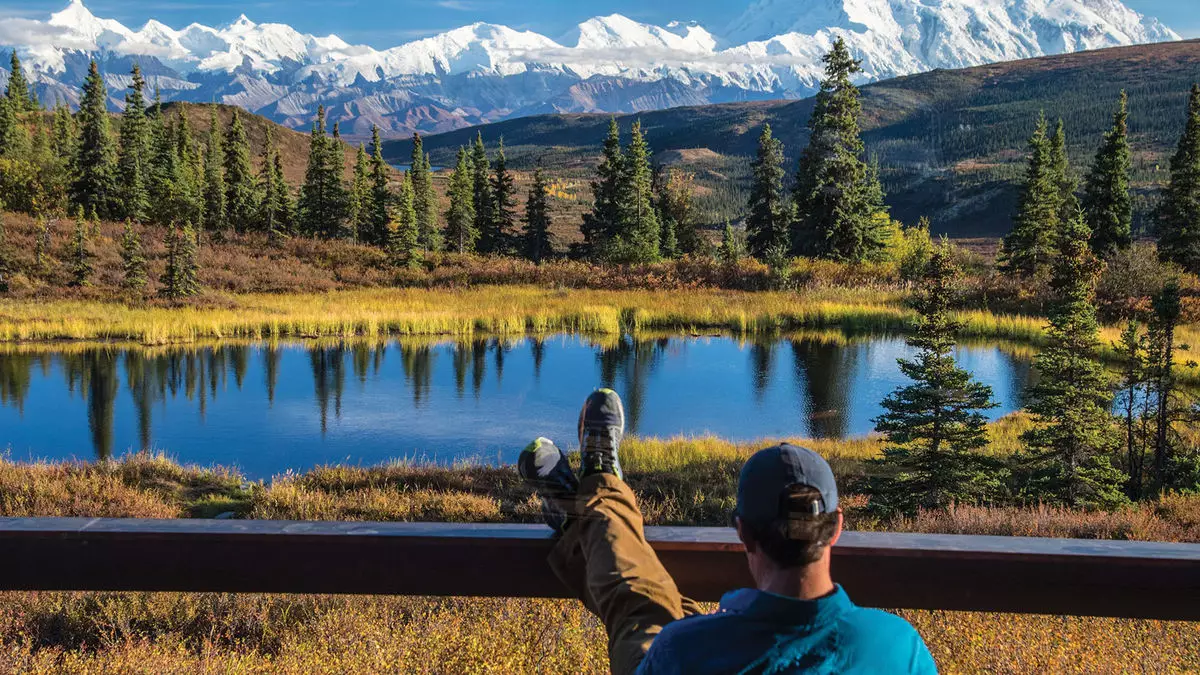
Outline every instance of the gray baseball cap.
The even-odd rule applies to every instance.
[[[784,443],[759,451],[746,462],[740,474],[735,515],[749,523],[766,526],[790,515],[782,512],[781,500],[788,490],[797,486],[811,487],[819,492],[820,498],[811,515],[831,514],[838,510],[838,492],[833,472],[826,460],[814,451]]]

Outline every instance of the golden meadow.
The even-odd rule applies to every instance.
[[[0,601],[0,671],[41,673],[604,673],[607,667],[603,627],[576,602],[529,599],[464,599],[253,595],[249,594],[5,593]],[[391,521],[538,522],[538,506],[512,468],[464,464],[448,467],[401,463],[371,468],[325,467],[255,483],[228,469],[184,467],[160,456],[137,455],[110,462],[22,464],[0,461],[0,516],[210,517],[227,511],[244,518]],[[1200,623],[906,611],[928,642],[944,673],[1176,673],[1200,671]],[[851,528],[870,530],[1200,542],[1200,497],[1175,495],[1113,512],[1083,512],[1047,507],[962,507],[884,523],[867,517],[862,496],[845,495]],[[623,446],[623,462],[650,524],[725,525],[741,463],[761,444],[736,444],[712,438],[632,439]],[[829,457],[844,483],[861,473],[863,460],[879,454],[878,438],[845,441],[803,441]],[[1011,453],[1029,420],[1017,414],[990,426],[991,453]]]

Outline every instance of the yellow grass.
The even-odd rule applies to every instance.
[[[530,599],[464,599],[136,593],[14,593],[0,593],[0,672],[45,673],[605,673],[607,668],[603,627],[578,602]],[[235,472],[182,467],[162,457],[139,455],[112,462],[19,464],[0,461],[0,515],[187,517],[231,510],[243,517],[396,520],[537,521],[537,506],[511,467],[394,465],[374,468],[329,467],[248,486]],[[945,673],[1172,673],[1200,671],[1200,623],[907,611],[900,613],[918,628]],[[624,446],[628,479],[641,499],[649,523],[724,524],[740,464],[760,443],[737,444],[708,439],[632,439]],[[888,524],[894,530],[1200,541],[1200,498],[1175,496],[1156,503],[1111,514],[1049,509],[960,508]],[[877,451],[877,442],[869,439],[849,443],[809,442],[845,470]],[[1005,438],[1021,427],[1019,418],[993,427],[994,438]],[[852,513],[860,498],[845,496]]]

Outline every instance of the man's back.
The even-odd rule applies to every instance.
[[[936,673],[934,662],[918,633],[903,619],[881,611],[856,607],[840,586],[832,595],[813,601],[803,601],[754,590],[741,590],[724,596],[719,613],[688,618],[668,625],[654,642],[638,673],[645,675],[743,673],[764,674],[823,673]]]

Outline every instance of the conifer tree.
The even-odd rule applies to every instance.
[[[256,228],[273,236],[277,236],[283,232],[279,218],[281,206],[281,200],[285,195],[280,194],[278,185],[275,179],[275,157],[277,153],[271,128],[267,127],[266,140],[264,144],[261,167],[259,171],[257,192],[262,196],[258,206],[258,214],[256,218]]]
[[[523,247],[525,256],[536,264],[540,264],[553,256],[553,244],[550,231],[551,220],[549,212],[547,184],[540,163],[535,172],[526,203],[525,224],[523,235]]]
[[[449,190],[450,206],[447,213],[446,240],[449,248],[461,254],[474,252],[478,234],[475,228],[473,176],[474,172],[473,163],[465,148],[459,148],[455,169],[451,177]]]
[[[15,48],[11,53],[10,66],[10,73],[5,95],[13,111],[17,114],[36,111],[39,107],[36,94],[26,78]]]
[[[178,166],[177,190],[178,202],[176,213],[185,222],[203,223],[205,208],[204,183],[205,179],[204,174],[205,169],[200,150],[195,141],[191,128],[187,108],[181,107],[174,126],[176,151]],[[198,237],[203,233],[203,226],[196,228]]]
[[[125,225],[121,241],[121,255],[123,272],[122,287],[132,291],[141,291],[147,285],[147,266],[143,251],[141,238],[131,220],[127,219]]]
[[[1126,493],[1130,500],[1139,500],[1143,496],[1145,459],[1149,435],[1147,431],[1151,417],[1150,410],[1152,395],[1148,372],[1148,342],[1137,321],[1130,320],[1120,336],[1120,340],[1114,346],[1121,359],[1121,385],[1118,398],[1125,435],[1125,447],[1126,459],[1124,469],[1128,476]]]
[[[389,179],[388,166],[382,155],[382,147],[378,127],[373,125],[372,134],[371,180],[367,234],[361,238],[368,243],[382,247],[387,246],[389,226],[391,219],[391,205],[393,196],[389,188]]]
[[[729,221],[726,221],[723,231],[721,244],[718,250],[719,257],[721,261],[727,264],[734,264],[738,262],[741,256],[741,245],[734,230]]]
[[[277,210],[271,233],[275,235],[290,235],[294,233],[296,225],[296,203],[290,187],[286,180],[281,153],[276,151],[273,155],[271,178],[273,186],[273,191],[277,206]]]
[[[471,162],[473,173],[473,190],[474,230],[479,234],[480,240],[478,246],[482,253],[496,252],[497,242],[491,237],[490,232],[493,222],[493,211],[494,201],[490,183],[491,168],[485,145],[481,133],[478,133],[471,150]]]
[[[1200,273],[1200,84],[1194,84],[1190,95],[1187,121],[1184,133],[1170,162],[1170,181],[1164,192],[1156,214],[1159,255],[1162,260],[1176,263],[1192,273]]]
[[[601,162],[596,171],[596,179],[592,182],[593,206],[591,213],[585,214],[581,228],[584,240],[581,252],[584,256],[600,261],[610,257],[612,242],[616,236],[621,220],[621,192],[625,158],[621,148],[620,133],[614,117],[610,121],[608,133],[603,145]]]
[[[416,214],[420,246],[427,251],[436,251],[440,245],[436,222],[436,201],[433,194],[431,173],[427,157],[424,152],[422,139],[419,134],[414,133],[410,169],[408,173],[413,195],[413,207]]]
[[[90,280],[93,270],[92,260],[93,256],[88,243],[88,227],[84,217],[82,209],[78,209],[74,234],[72,241],[71,256],[72,286],[80,287],[90,285]]]
[[[698,232],[693,209],[694,189],[694,174],[684,172],[672,166],[666,170],[657,189],[658,195],[656,199],[662,230],[661,250],[665,258],[700,253],[705,247],[705,243]]]
[[[160,295],[170,299],[179,299],[196,295],[200,290],[195,232],[188,223],[181,229],[173,224],[168,229],[166,245],[167,251],[167,263],[161,282]]]
[[[1156,496],[1172,490],[1195,490],[1200,484],[1198,460],[1193,449],[1190,457],[1181,451],[1181,438],[1176,426],[1182,423],[1185,427],[1196,421],[1197,408],[1194,394],[1189,395],[1180,385],[1176,369],[1176,355],[1189,349],[1189,345],[1178,343],[1176,333],[1184,315],[1179,279],[1170,279],[1153,299],[1153,312],[1148,333],[1146,374],[1152,393],[1153,408],[1151,414],[1153,419],[1151,445],[1153,449],[1152,487]]]
[[[886,513],[914,513],[919,509],[941,509],[957,502],[977,502],[993,500],[1003,490],[998,463],[976,452],[987,445],[986,416],[981,412],[995,407],[991,388],[974,380],[970,373],[958,366],[952,353],[961,324],[953,318],[952,305],[958,273],[948,242],[935,248],[926,267],[914,304],[920,318],[915,332],[906,343],[919,351],[915,359],[900,359],[900,369],[913,383],[897,389],[882,402],[885,413],[875,420],[876,431],[886,434],[884,456],[874,462],[881,470],[882,477],[869,483],[873,507]]]
[[[419,232],[410,172],[406,172],[402,178],[396,200],[396,209],[394,221],[389,228],[389,239],[387,245],[387,252],[393,264],[399,266],[415,266],[420,262],[419,239]]]
[[[621,185],[619,237],[621,250],[619,257],[621,262],[651,262],[659,259],[660,245],[660,228],[653,202],[653,174],[650,163],[651,152],[643,134],[640,119],[632,127],[630,142],[625,155]]]
[[[75,204],[89,210],[94,209],[101,215],[109,214],[117,194],[116,152],[109,128],[109,118],[106,104],[107,92],[96,63],[92,61],[85,81],[78,115],[80,131],[76,159],[74,163],[75,177],[72,187],[72,196]]]
[[[11,248],[9,243],[2,213],[3,208],[3,204],[0,204],[0,293],[7,293],[10,289],[10,280],[16,269]]]
[[[1080,209],[1080,203],[1076,194],[1078,190],[1078,182],[1070,165],[1064,121],[1060,118],[1057,122],[1056,129],[1051,141],[1051,166],[1055,181],[1058,187],[1058,217],[1060,223],[1064,223],[1074,217]]]
[[[326,119],[324,106],[319,106],[317,118],[312,127],[308,165],[299,204],[302,231],[307,235],[328,238],[339,237],[342,231],[343,205],[342,173],[344,169],[340,141],[326,136]]]
[[[1097,359],[1099,325],[1096,318],[1095,290],[1101,266],[1090,250],[1090,233],[1080,213],[1059,228],[1051,287],[1055,300],[1049,316],[1048,343],[1034,360],[1041,379],[1029,390],[1027,408],[1034,416],[1035,426],[1021,437],[1028,449],[1022,463],[1027,474],[1027,492],[1030,498],[1061,503],[1073,507],[1110,507],[1123,503],[1127,476],[1112,463],[1119,441],[1110,408],[1113,398],[1104,368]]]
[[[253,172],[251,166],[249,143],[237,108],[232,111],[231,122],[225,139],[224,176],[226,195],[226,219],[237,231],[247,231],[255,221],[255,215],[257,207]]]
[[[340,136],[340,124],[336,121],[332,126],[331,134],[325,148],[329,155],[328,162],[331,172],[328,182],[329,188],[329,193],[332,197],[331,204],[334,216],[333,227],[329,236],[333,238],[347,238],[351,236],[348,226],[348,214],[349,192],[346,187],[345,180],[345,146]]]
[[[149,191],[151,202],[151,217],[158,222],[171,222],[179,216],[181,197],[180,163],[174,129],[163,113],[160,95],[156,91],[155,100],[148,119],[151,137],[151,159],[149,163]]]
[[[66,158],[68,163],[72,163],[76,149],[78,132],[76,121],[69,108],[60,101],[54,108],[52,127],[51,146],[54,154],[61,158]]]
[[[207,139],[204,163],[203,191],[204,211],[204,228],[211,230],[218,230],[226,227],[226,192],[224,176],[225,157],[222,128],[219,120],[217,107],[213,104],[210,108],[209,130]]]
[[[876,257],[886,244],[888,221],[876,167],[863,161],[864,146],[861,137],[859,123],[862,110],[859,91],[852,81],[853,76],[861,71],[860,63],[852,57],[843,38],[838,37],[830,53],[824,57],[825,73],[809,125],[811,138],[801,157],[794,195],[796,219],[793,235],[794,248],[799,252],[840,260],[861,261]]]
[[[21,135],[24,127],[13,107],[12,103],[3,97],[0,101],[0,156],[9,157],[19,156],[23,147]]]
[[[347,225],[352,239],[356,241],[362,241],[368,237],[364,234],[369,230],[369,218],[371,197],[369,160],[364,147],[361,143],[356,152],[351,184],[347,200]]]
[[[1132,242],[1133,202],[1130,194],[1131,152],[1128,136],[1128,97],[1122,90],[1111,130],[1106,133],[1086,179],[1082,204],[1087,223],[1092,231],[1092,250],[1102,259],[1119,249],[1128,248]]]
[[[119,192],[120,196],[119,209],[124,216],[139,222],[145,222],[150,210],[147,174],[150,145],[148,124],[145,113],[144,80],[139,66],[135,64],[132,68],[130,89],[125,96],[125,109],[121,118],[118,154]]]
[[[1029,159],[1024,183],[1019,200],[1018,212],[1012,230],[1004,239],[1002,266],[1007,270],[1026,277],[1032,277],[1045,270],[1052,256],[1055,244],[1054,236],[1060,225],[1059,185],[1054,172],[1051,141],[1048,137],[1048,124],[1043,113],[1029,142]]]
[[[514,178],[508,170],[503,138],[499,142],[494,165],[494,174],[490,184],[492,198],[491,223],[487,232],[488,252],[496,254],[506,254],[512,252],[512,245],[516,230],[516,196]]]
[[[773,137],[770,125],[765,123],[760,136],[757,154],[752,166],[752,180],[748,215],[746,221],[747,241],[750,254],[763,261],[773,249],[790,247],[789,214],[784,202],[783,143]]]

